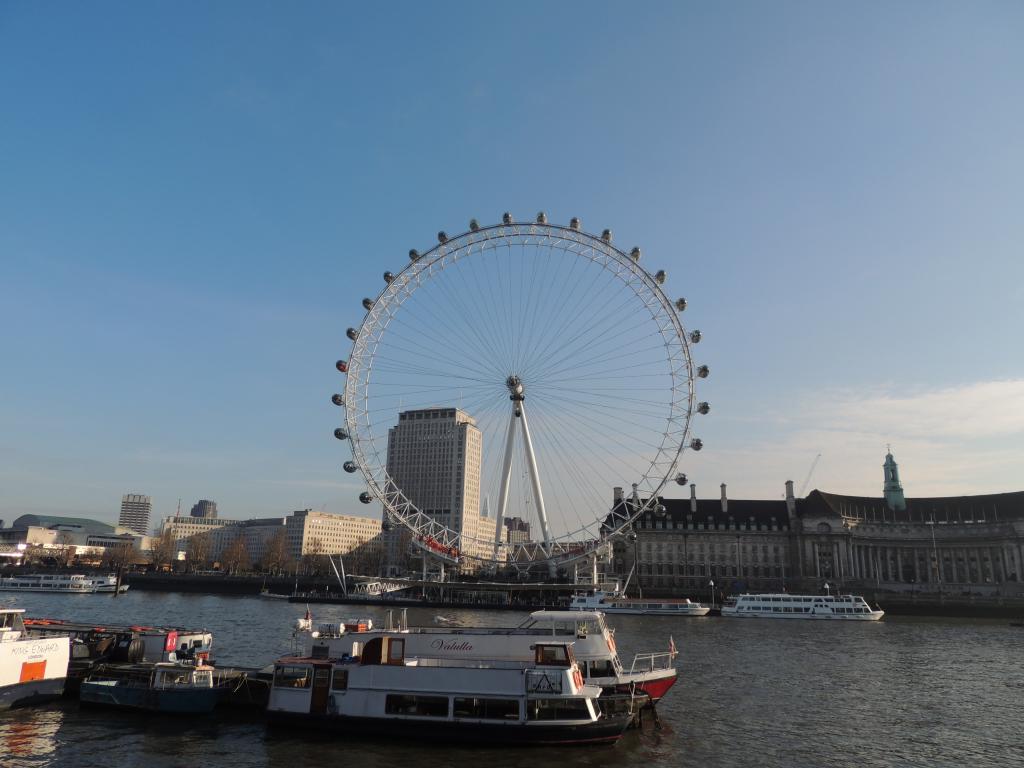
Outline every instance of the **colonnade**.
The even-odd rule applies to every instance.
[[[907,583],[947,583],[966,584],[1003,583],[1022,580],[1022,564],[1024,560],[1024,548],[1018,541],[999,544],[984,544],[976,546],[928,546],[922,543],[911,545],[879,544],[854,544],[852,549],[853,573],[855,578],[865,581]]]

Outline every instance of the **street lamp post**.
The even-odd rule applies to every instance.
[[[933,557],[936,579],[938,590],[941,596],[942,590],[942,564],[938,558],[936,541],[935,536],[935,520],[934,511],[931,514],[930,526],[933,549]]]
[[[715,603],[714,596],[714,588],[715,584],[713,580],[709,580],[709,589],[711,601],[711,607],[714,607]]]
[[[827,594],[830,594],[830,584],[826,581],[823,586]]]

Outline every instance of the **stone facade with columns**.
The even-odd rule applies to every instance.
[[[723,483],[720,499],[699,500],[692,484],[690,499],[661,499],[665,514],[645,513],[634,524],[635,537],[615,543],[612,568],[624,576],[637,563],[636,576],[645,590],[702,595],[711,579],[722,588],[758,590],[821,588],[826,582],[840,589],[865,588],[926,592],[1024,594],[1024,492],[955,497],[905,498],[893,454],[885,456],[883,496],[867,497],[833,494],[815,490],[802,499],[794,498],[792,481],[786,482],[785,500],[729,500]],[[616,489],[615,504],[632,503]]]

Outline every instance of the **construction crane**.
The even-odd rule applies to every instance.
[[[822,455],[821,453],[818,453],[814,459],[807,474],[797,495],[799,498],[803,498],[812,475]]]

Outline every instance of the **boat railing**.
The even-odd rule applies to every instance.
[[[658,652],[639,653],[635,655],[630,669],[630,673],[650,672],[660,670],[671,669],[673,665],[674,654],[670,651]]]

